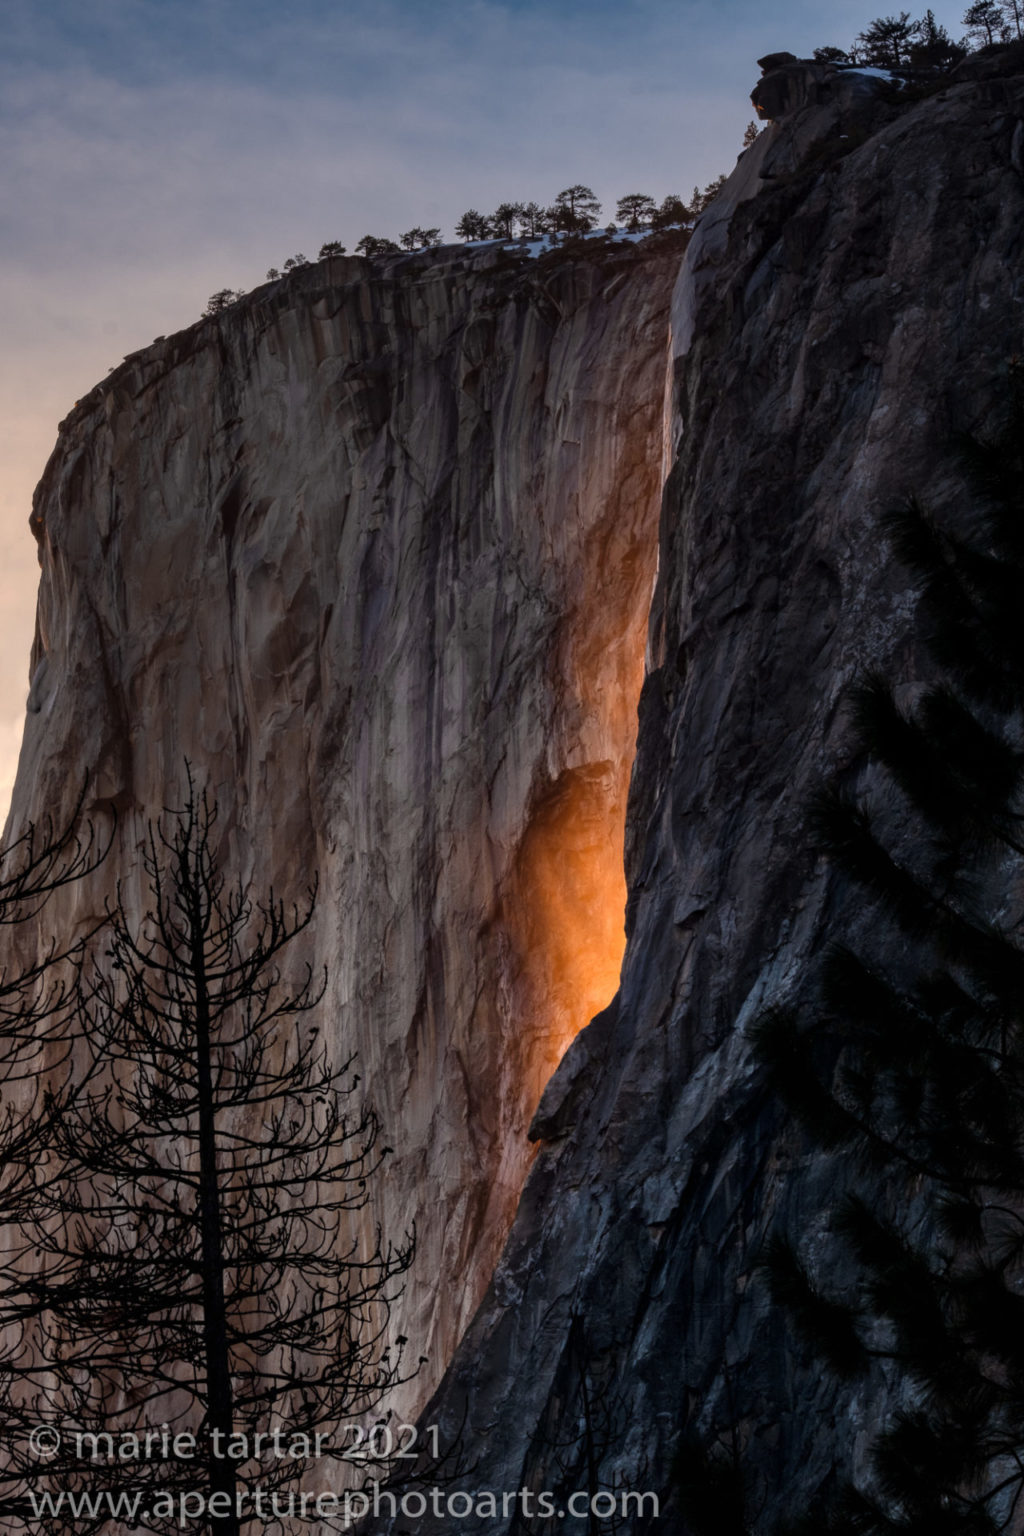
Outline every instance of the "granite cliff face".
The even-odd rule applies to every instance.
[[[371,1214],[391,1233],[417,1225],[419,1253],[395,1324],[431,1362],[410,1390],[414,1407],[432,1387],[487,1285],[533,1153],[524,1132],[565,1044],[614,993],[624,939],[623,824],[656,545],[668,304],[680,254],[675,250],[618,250],[555,263],[456,251],[374,265],[337,258],[262,289],[232,310],[131,357],[68,416],[37,494],[33,518],[42,567],[31,698],[10,830],[70,804],[87,767],[90,816],[117,808],[117,848],[95,879],[65,893],[74,920],[96,915],[119,873],[132,890],[144,820],[181,801],[185,757],[219,800],[222,852],[229,867],[292,900],[320,877],[313,957],[331,968],[324,1010],[340,1054],[352,1051],[395,1153]]]
[[[319,951],[333,963],[330,997],[340,1044],[356,1049],[397,1153],[383,1219],[420,1222],[420,1256],[401,1324],[438,1371],[486,1291],[427,1416],[462,1433],[477,1490],[587,1486],[587,1452],[599,1487],[657,1490],[664,1516],[634,1529],[673,1529],[672,1457],[684,1426],[737,1427],[759,1503],[759,1531],[865,1447],[873,1403],[839,1399],[769,1308],[754,1271],[763,1236],[779,1221],[812,1232],[842,1171],[804,1146],[763,1088],[744,1029],[765,1003],[800,994],[827,922],[850,897],[806,849],[807,792],[850,754],[844,689],[870,663],[914,684],[913,596],[877,534],[876,513],[908,489],[956,515],[950,432],[984,425],[1022,328],[1024,63],[974,58],[942,90],[913,101],[884,83],[775,57],[757,98],[770,123],[697,227],[667,311],[679,256],[629,253],[522,270],[489,254],[315,269],[129,361],[66,421],[35,506],[43,569],[33,687],[13,825],[66,798],[84,763],[94,770],[93,812],[112,801],[129,852],[145,816],[173,797],[185,753],[203,765],[222,803],[224,847],[246,872],[283,889],[321,872]],[[659,560],[626,833],[628,939],[619,992],[567,1050],[532,1119],[536,1155],[507,1245],[493,1268],[529,1162],[525,1126],[565,1042],[614,992],[623,803],[663,481]],[[514,1508],[501,1517],[417,1520],[417,1529],[523,1530]],[[81,917],[103,896],[100,885],[73,893]]]
[[[880,81],[855,90],[833,70],[788,62],[755,93],[781,113],[745,156],[694,234],[674,296],[671,461],[662,511],[659,569],[627,826],[628,939],[618,999],[572,1045],[543,1098],[532,1132],[544,1142],[492,1285],[432,1411],[452,1427],[465,1413],[480,1487],[552,1489],[570,1473],[577,1487],[597,1486],[659,1491],[663,1516],[626,1529],[677,1529],[671,1460],[685,1425],[742,1445],[757,1531],[772,1531],[781,1510],[798,1507],[842,1465],[862,1458],[880,1404],[868,1394],[843,1400],[770,1307],[755,1267],[764,1236],[780,1225],[804,1239],[814,1232],[844,1175],[840,1165],[809,1150],[765,1091],[744,1030],[765,1004],[800,996],[830,920],[856,921],[850,895],[809,852],[804,808],[819,779],[850,760],[846,686],[871,664],[912,686],[919,661],[909,627],[915,599],[878,532],[877,513],[910,490],[955,518],[961,495],[949,444],[954,430],[983,429],[1023,332],[1024,60],[1016,53],[970,60],[945,88],[913,103]]]

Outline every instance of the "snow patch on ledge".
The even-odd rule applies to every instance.
[[[873,66],[841,66],[842,73],[846,75],[851,74],[884,80],[888,82],[902,87],[908,84],[905,80],[888,70]]]
[[[553,240],[546,235],[535,239],[519,238],[479,240],[463,242],[463,248],[478,250],[494,247],[534,258],[560,248],[564,242],[560,239]],[[646,229],[635,231],[617,230],[611,235],[604,227],[587,231],[573,237],[587,239],[606,237],[617,243],[639,243],[657,231]],[[679,224],[664,227],[679,228]]]

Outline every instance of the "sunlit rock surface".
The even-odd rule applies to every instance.
[[[672,300],[670,394],[664,399],[668,298],[678,258],[637,253],[521,271],[484,254],[311,270],[128,362],[68,418],[36,504],[43,565],[39,641],[14,823],[67,800],[88,764],[94,814],[115,803],[121,841],[133,848],[143,817],[178,793],[184,753],[202,765],[221,801],[226,852],[284,893],[321,873],[319,952],[332,963],[330,1013],[340,1048],[355,1047],[397,1154],[383,1204],[387,1224],[420,1224],[420,1258],[402,1325],[437,1371],[486,1285],[488,1290],[426,1417],[461,1433],[476,1491],[587,1487],[657,1491],[663,1514],[633,1531],[676,1531],[672,1461],[684,1425],[739,1437],[760,1533],[868,1444],[878,1401],[844,1401],[768,1307],[755,1262],[776,1222],[812,1238],[842,1173],[803,1144],[762,1089],[744,1029],[765,1003],[799,995],[833,913],[855,920],[849,896],[807,852],[807,793],[850,752],[844,690],[866,664],[914,682],[913,595],[878,534],[876,513],[911,488],[953,517],[959,503],[949,433],[984,426],[1021,333],[1024,83],[1011,53],[969,61],[942,90],[918,102],[788,59],[761,90],[774,118],[699,225]],[[614,1002],[621,821],[663,463],[668,471],[626,839],[629,940]],[[413,1522],[470,1536],[531,1528],[515,1498],[505,1513]],[[487,1284],[528,1160],[526,1127],[541,1142],[511,1235]],[[100,882],[72,894],[83,918],[103,894]],[[600,1009],[548,1082],[549,1071],[581,1022]]]
[[[96,914],[121,873],[130,901],[144,820],[181,801],[185,757],[218,799],[225,865],[292,900],[320,877],[314,958],[331,969],[323,1013],[339,1055],[351,1051],[395,1153],[372,1209],[388,1235],[416,1224],[419,1248],[396,1324],[429,1364],[404,1401],[418,1406],[434,1383],[487,1284],[533,1154],[525,1133],[543,1087],[572,1035],[615,993],[624,938],[623,822],[656,552],[669,300],[680,257],[677,238],[542,262],[454,250],[377,265],[337,258],[262,289],[226,313],[131,357],[68,416],[36,497],[33,522],[43,563],[31,698],[10,829],[70,805],[87,769],[89,814],[118,813],[115,851],[94,880],[64,894],[79,920]]]
[[[843,1173],[795,1135],[764,1090],[744,1030],[766,1003],[798,996],[836,911],[855,922],[851,898],[809,853],[804,808],[818,779],[849,759],[845,687],[869,664],[910,683],[920,662],[908,628],[915,600],[878,531],[877,514],[911,489],[952,518],[962,505],[949,434],[985,427],[1022,329],[1024,62],[1011,51],[997,73],[988,59],[972,60],[939,92],[910,105],[889,93],[833,97],[816,65],[801,92],[790,61],[780,102],[805,103],[767,128],[696,229],[675,295],[671,447],[639,744],[628,815],[629,934],[620,997],[572,1046],[544,1098],[533,1129],[544,1141],[492,1285],[431,1412],[452,1429],[464,1416],[477,1489],[588,1488],[658,1491],[662,1517],[617,1527],[633,1531],[682,1531],[673,1493],[673,1455],[685,1424],[741,1450],[756,1531],[765,1532],[867,1446],[881,1405],[869,1395],[845,1402],[769,1305],[755,1268],[765,1234],[781,1223],[795,1238],[812,1239]],[[441,1523],[461,1532],[526,1529],[510,1517]]]

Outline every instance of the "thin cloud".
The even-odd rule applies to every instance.
[[[36,552],[26,529],[31,493],[55,438],[57,420],[126,353],[197,318],[208,295],[221,287],[252,287],[295,251],[314,256],[322,240],[337,239],[350,247],[366,232],[393,236],[414,225],[440,225],[448,237],[463,210],[518,197],[545,200],[578,179],[592,185],[610,213],[624,191],[687,193],[735,163],[760,53],[782,48],[806,53],[819,43],[848,44],[881,7],[855,0],[666,0],[456,0],[107,0],[5,0],[5,54],[0,64],[0,320],[5,345],[0,376],[0,546],[9,553],[0,595],[7,629],[0,668],[0,721],[21,713],[30,638]],[[957,33],[960,7],[935,6],[939,19]]]

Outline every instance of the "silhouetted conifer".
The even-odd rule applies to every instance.
[[[934,678],[907,707],[880,676],[866,677],[853,698],[861,771],[822,792],[812,812],[814,832],[837,872],[868,903],[850,943],[835,943],[823,960],[816,1008],[772,1011],[756,1026],[755,1045],[773,1085],[814,1140],[872,1174],[871,1197],[849,1196],[832,1219],[832,1247],[811,1266],[780,1236],[764,1256],[773,1295],[816,1356],[838,1377],[851,1378],[877,1363],[887,1376],[894,1410],[875,1441],[865,1485],[833,1492],[789,1531],[866,1536],[985,1536],[1016,1529],[1024,1509],[1024,655],[1024,377],[1013,366],[1008,419],[997,437],[960,443],[970,503],[953,531],[913,499],[886,519],[894,549],[920,583],[919,619]],[[829,1284],[830,1261],[846,1274],[846,1285]]]

